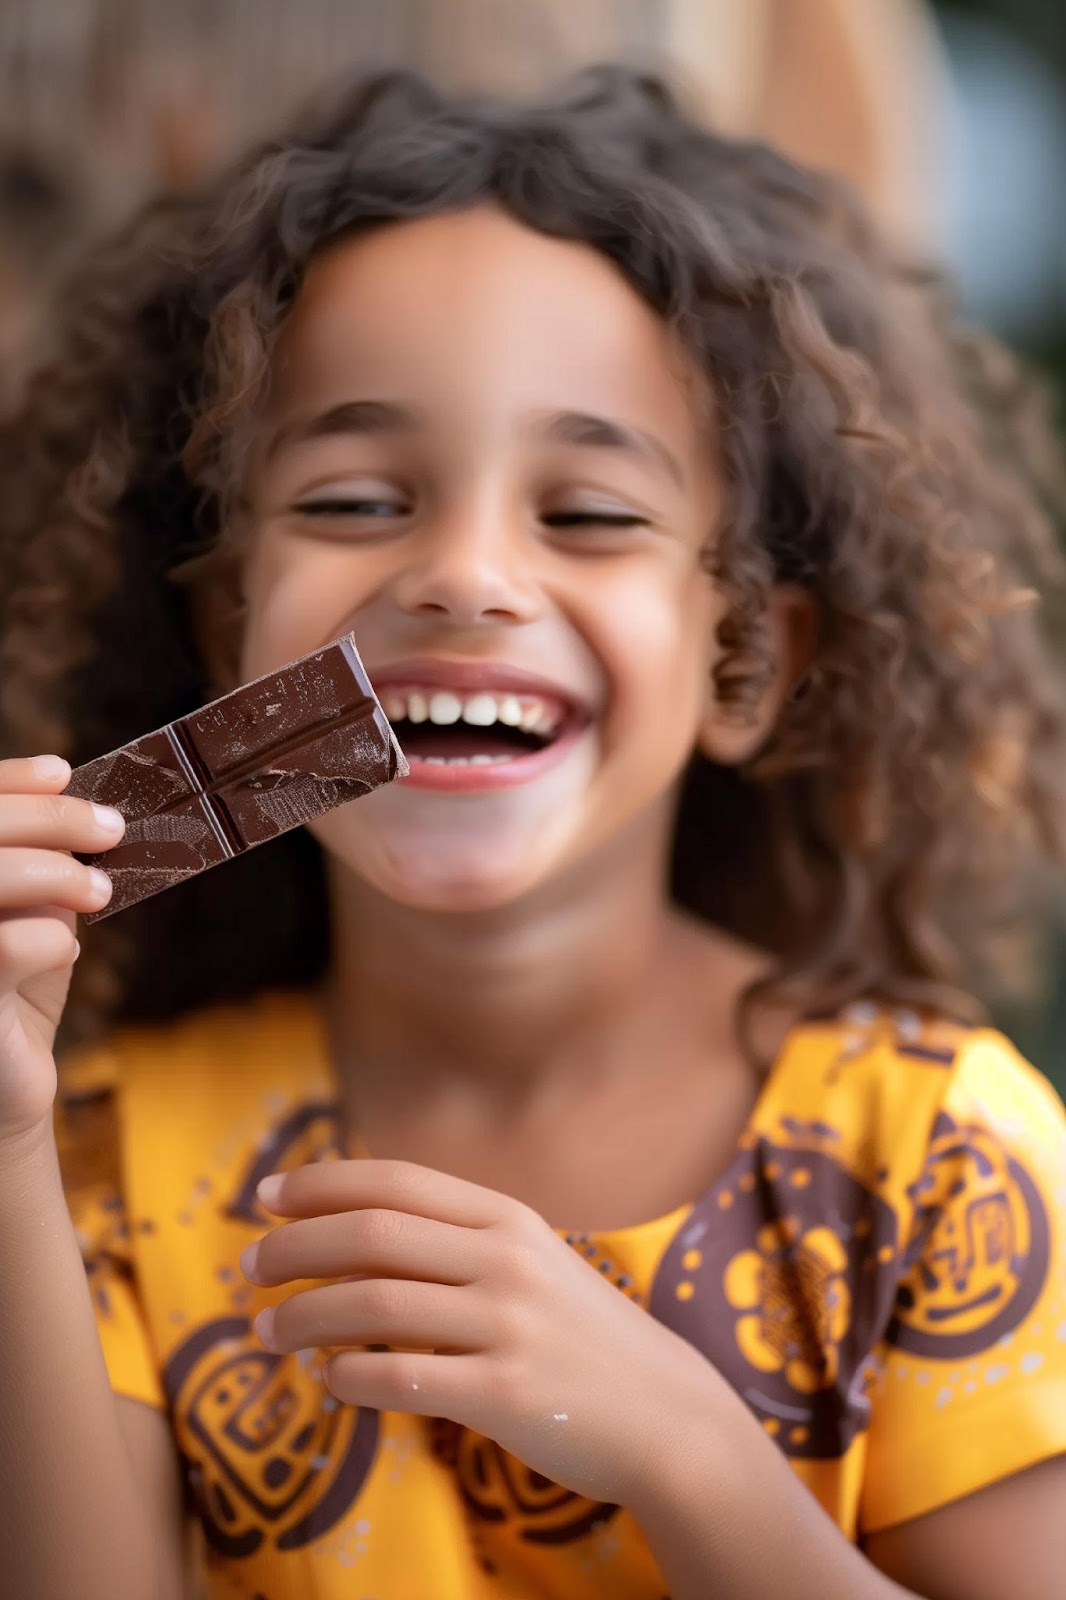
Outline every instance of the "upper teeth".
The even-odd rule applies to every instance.
[[[416,723],[430,722],[441,727],[461,721],[474,727],[488,727],[498,722],[524,731],[547,735],[553,732],[561,720],[560,709],[534,696],[480,692],[463,698],[451,691],[431,690],[386,690],[381,697],[382,706],[391,722],[406,720]]]

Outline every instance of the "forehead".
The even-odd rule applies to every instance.
[[[423,405],[488,405],[495,411],[555,405],[596,412],[623,410],[695,443],[698,413],[705,412],[704,388],[668,326],[630,287],[614,264],[585,244],[541,235],[492,207],[381,226],[328,247],[309,267],[275,355],[274,408],[336,403],[353,398],[353,384],[384,399],[417,396]]]

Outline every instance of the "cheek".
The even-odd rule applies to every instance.
[[[724,608],[711,580],[694,565],[679,565],[677,569],[648,571],[602,598],[599,649],[608,666],[614,689],[608,736],[629,743],[639,727],[642,744],[659,746],[694,743],[708,700],[711,668],[716,655],[715,630]]]
[[[335,637],[359,600],[352,587],[352,563],[344,560],[344,552],[325,545],[301,544],[264,535],[251,544],[244,571],[246,617],[241,656],[242,671],[248,679],[301,656]]]

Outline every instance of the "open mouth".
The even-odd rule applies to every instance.
[[[556,742],[570,718],[566,706],[548,696],[480,691],[469,694],[431,687],[403,689],[391,687],[381,694],[381,703],[409,762],[455,768],[503,766],[539,753]]]

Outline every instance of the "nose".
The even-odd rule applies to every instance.
[[[478,505],[466,504],[445,517],[437,517],[410,549],[411,559],[395,582],[394,595],[400,609],[411,615],[434,616],[465,627],[489,623],[519,623],[534,620],[541,606],[530,543],[522,535],[516,514],[493,499]]]

